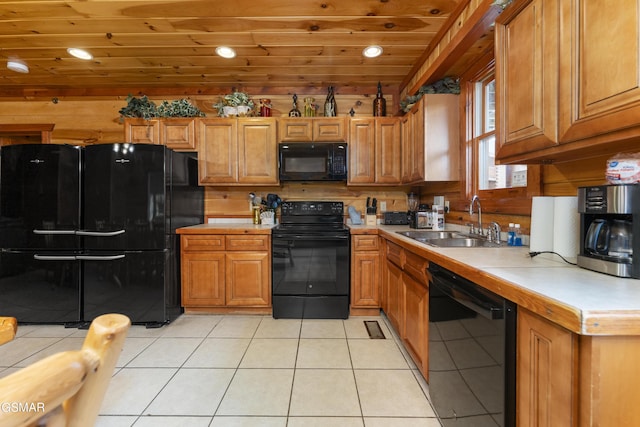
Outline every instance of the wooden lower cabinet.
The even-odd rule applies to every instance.
[[[412,358],[428,382],[428,332],[429,310],[429,292],[428,285],[419,282],[407,274],[403,274],[404,295],[403,308],[403,329],[401,335],[403,341]]]
[[[231,306],[266,306],[270,305],[271,298],[270,285],[270,254],[265,252],[227,252],[226,257],[226,305]]]
[[[213,252],[191,253],[183,253],[181,262],[182,272],[182,305],[203,307],[210,306],[223,306],[225,303],[225,256],[224,252]]]
[[[381,267],[379,246],[379,237],[376,235],[352,235],[351,256],[351,290],[350,315],[356,315],[361,314],[366,315],[375,314],[379,314],[380,304],[380,285]]]
[[[517,427],[538,427],[577,426],[573,399],[577,376],[575,359],[577,336],[569,331],[538,316],[519,306],[517,325],[517,372],[516,376],[517,400]]]
[[[385,312],[393,327],[399,332],[402,330],[402,307],[403,297],[402,270],[397,266],[391,262],[387,261],[386,263],[385,274],[383,278],[385,286]]]
[[[413,359],[425,378],[428,378],[428,335],[429,291],[426,270],[428,263],[425,259],[389,241],[384,241],[385,254],[383,280],[383,310]]]
[[[579,335],[519,305],[517,321],[516,368],[516,427],[601,427],[640,426],[640,411],[637,404],[640,399],[640,336],[627,335],[599,336]],[[382,308],[402,342],[424,377],[428,382],[429,314],[428,260],[406,248],[382,238]]]
[[[208,308],[269,308],[271,304],[271,290],[270,235],[181,235],[181,251],[182,305],[186,311],[204,311]]]

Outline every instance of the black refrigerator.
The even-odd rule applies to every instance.
[[[0,224],[2,234],[0,260],[0,314],[16,317],[22,323],[59,323],[85,325],[102,313],[117,312],[129,316],[134,323],[159,326],[177,317],[181,312],[180,301],[179,240],[175,233],[175,228],[202,223],[204,210],[203,189],[197,185],[197,159],[195,153],[174,152],[162,146],[120,143],[95,145],[82,148],[66,145],[20,145],[3,147],[0,153]]]

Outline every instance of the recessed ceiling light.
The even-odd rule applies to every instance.
[[[89,60],[93,59],[93,55],[90,53],[82,49],[76,48],[68,48],[67,51],[69,54],[77,58],[85,60]]]
[[[29,73],[29,67],[23,61],[17,60],[9,60],[7,63],[7,68],[13,71],[20,73]]]
[[[381,55],[383,51],[383,48],[377,45],[370,45],[372,46],[367,46],[363,51],[364,56],[369,58],[373,58]]]
[[[218,55],[224,58],[233,58],[237,55],[234,49],[230,47],[224,46],[220,46],[215,49],[215,50]]]

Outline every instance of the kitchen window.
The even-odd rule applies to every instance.
[[[495,95],[495,78],[492,70],[488,75],[482,76],[479,81],[474,82],[473,104],[474,116],[473,136],[474,143],[477,147],[478,166],[477,175],[477,190],[492,190],[527,186],[527,165],[497,165],[495,161],[496,149],[496,129],[495,118],[496,114]]]
[[[475,194],[480,195],[485,211],[516,214],[530,214],[530,196],[540,194],[540,167],[535,165],[504,165],[496,164],[496,86],[493,56],[480,61],[463,79],[467,102],[466,120],[467,192],[468,199]]]

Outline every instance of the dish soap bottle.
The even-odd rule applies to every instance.
[[[514,242],[513,246],[523,246],[522,237],[520,226],[520,224],[515,224],[514,237]]]
[[[378,82],[377,93],[376,97],[373,102],[373,116],[379,116],[381,117],[386,116],[386,100],[382,97],[381,84],[382,83]]]
[[[514,246],[515,240],[515,232],[514,223],[509,223],[508,227],[507,238],[507,245],[510,246]]]

